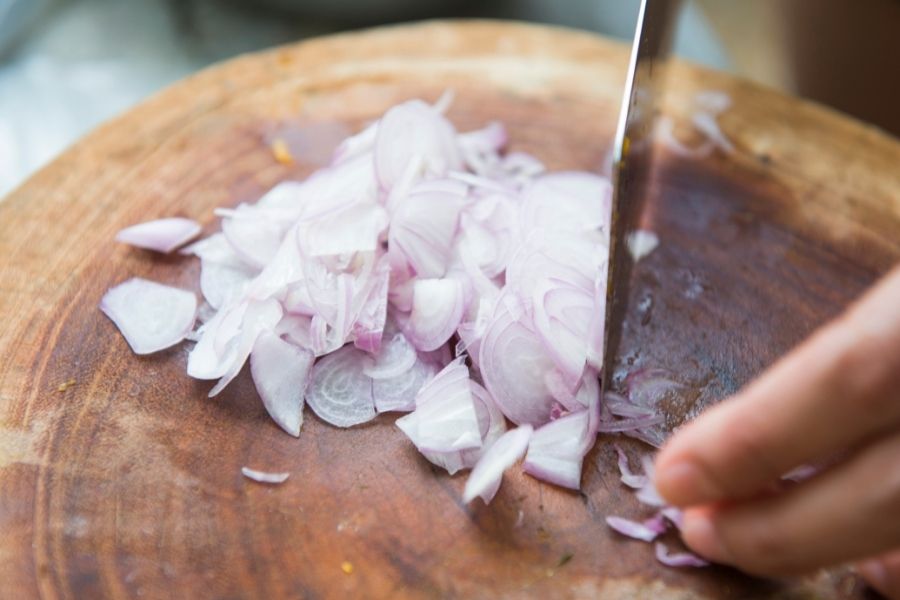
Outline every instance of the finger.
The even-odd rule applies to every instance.
[[[900,600],[900,549],[876,559],[869,560],[857,566],[857,570],[870,586],[891,600]]]
[[[898,268],[844,315],[788,355],[741,393],[709,410],[673,436],[658,456],[655,482],[662,496],[674,504],[684,506],[752,496],[793,468],[854,446],[870,436],[882,434],[900,425],[900,268]]]
[[[785,492],[730,506],[686,510],[682,534],[687,545],[701,555],[714,561],[733,565],[751,573],[763,575],[791,575],[883,553],[900,545],[900,435],[873,444],[828,471]]]

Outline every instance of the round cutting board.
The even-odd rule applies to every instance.
[[[144,357],[135,356],[96,305],[107,288],[134,275],[197,290],[198,265],[192,258],[155,256],[113,242],[119,228],[153,218],[182,214],[216,229],[212,208],[254,199],[278,181],[304,176],[323,164],[336,141],[399,101],[417,96],[432,101],[450,87],[457,95],[448,116],[463,130],[500,118],[509,128],[512,148],[534,153],[553,169],[601,169],[608,155],[627,59],[624,46],[574,31],[496,22],[437,22],[330,37],[237,59],[184,80],[90,135],[0,203],[0,307],[4,321],[0,334],[0,594],[18,598],[295,598],[345,597],[424,598],[728,598],[863,597],[863,587],[843,570],[780,582],[754,579],[723,567],[678,571],[657,564],[650,546],[618,537],[603,524],[607,514],[641,517],[647,513],[618,482],[611,437],[601,437],[585,463],[580,494],[540,483],[513,468],[492,505],[461,503],[465,474],[450,477],[424,460],[385,414],[366,426],[340,431],[308,414],[299,439],[289,437],[269,420],[246,372],[213,401],[205,397],[210,385],[185,376],[185,346]],[[631,294],[645,307],[643,317],[628,322],[625,338],[633,350],[628,368],[664,367],[695,393],[670,406],[670,427],[734,390],[840,309],[900,258],[900,145],[885,134],[817,106],[692,66],[676,65],[672,114],[686,114],[693,90],[721,89],[734,99],[720,123],[736,149],[697,162],[666,155],[652,182],[647,225],[661,237],[661,247],[641,262]],[[240,476],[241,466],[292,473],[280,487],[257,484]],[[286,143],[293,160],[272,151],[275,139]],[[633,459],[646,449],[623,440]]]

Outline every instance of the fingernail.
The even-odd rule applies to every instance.
[[[691,462],[681,461],[657,470],[654,482],[657,488],[664,497],[675,504],[683,506],[705,502],[716,498],[717,494],[715,489],[701,471]]]
[[[857,566],[857,570],[864,579],[873,587],[880,591],[886,589],[889,583],[888,579],[888,575],[884,565],[880,560],[871,560],[866,562],[862,563]]]
[[[703,515],[697,515],[689,512],[685,514],[684,521],[681,531],[683,540],[693,551],[714,562],[726,563],[730,562],[729,554],[723,545],[711,519]]]

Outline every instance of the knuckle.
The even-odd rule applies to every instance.
[[[896,435],[884,444],[879,450],[879,459],[874,466],[872,480],[882,482],[886,493],[881,500],[883,511],[893,525],[896,538],[895,542],[900,548],[900,466],[897,462],[897,458],[900,454],[900,435]]]
[[[742,528],[738,535],[734,534],[725,536],[723,542],[728,548],[736,566],[748,572],[760,575],[784,575],[789,574],[793,571],[790,565],[787,542],[781,532],[777,528],[763,524],[757,524],[751,527]]]
[[[766,428],[760,425],[754,417],[729,422],[722,427],[723,437],[728,440],[726,462],[729,466],[728,475],[723,474],[718,477],[728,493],[738,495],[755,490],[757,481],[762,478],[779,476],[779,469],[774,466],[768,456],[773,445],[766,438]],[[742,489],[745,482],[751,485],[750,489]]]
[[[856,329],[849,323],[845,323],[840,329],[846,333],[837,341],[838,347],[833,370],[836,385],[848,402],[854,403],[854,408],[881,413],[888,410],[895,412],[898,405],[896,391],[896,385],[900,376],[900,366],[897,359],[900,355],[900,349],[883,336]]]
[[[884,593],[893,598],[900,598],[900,560],[885,565],[885,582]]]

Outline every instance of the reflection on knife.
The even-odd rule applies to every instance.
[[[651,138],[663,91],[665,71],[662,67],[670,54],[674,27],[681,2],[677,0],[642,0],[632,50],[614,146],[613,194],[607,274],[602,382],[603,393],[613,388],[613,370],[616,365],[623,323],[628,307],[631,260],[626,246],[629,234],[637,230],[643,207],[643,189],[639,184],[649,176],[652,159]]]

